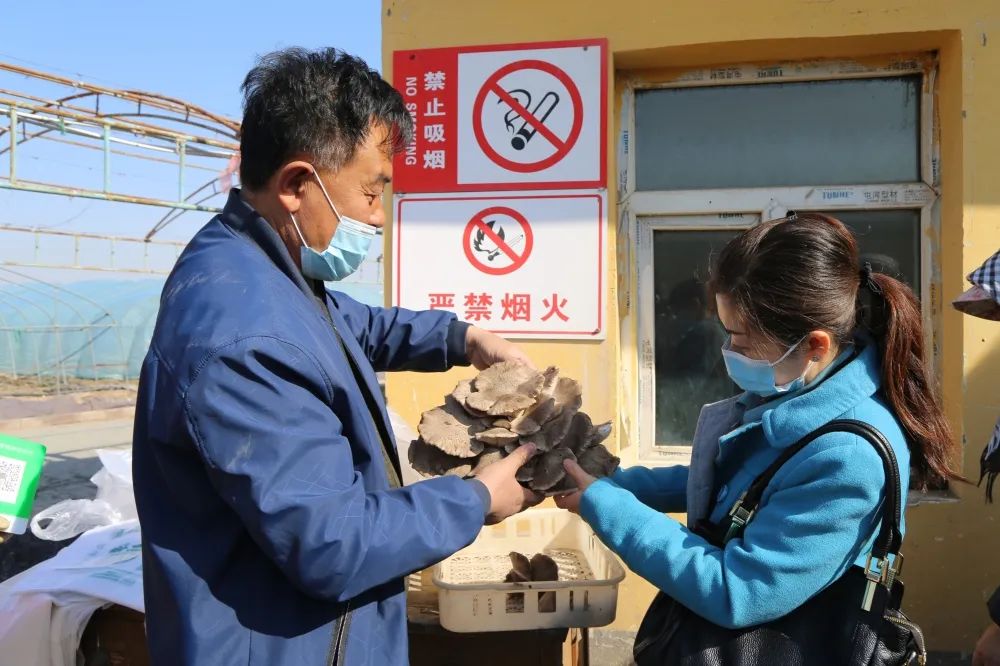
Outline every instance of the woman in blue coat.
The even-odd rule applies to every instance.
[[[872,546],[885,479],[882,461],[871,444],[852,434],[835,432],[819,437],[783,465],[767,487],[760,508],[741,536],[717,548],[689,527],[708,517],[718,523],[754,479],[788,447],[836,418],[861,420],[877,428],[890,441],[901,472],[903,504],[909,486],[924,489],[958,477],[950,470],[954,443],[925,365],[920,307],[909,287],[860,263],[855,239],[841,222],[823,214],[807,213],[767,222],[739,234],[719,255],[709,287],[729,338],[721,351],[730,376],[745,393],[702,409],[694,439],[690,465],[659,468],[632,467],[596,481],[570,461],[566,468],[581,490],[556,500],[560,506],[578,512],[631,569],[698,615],[725,628],[745,628],[783,617],[839,579],[852,566],[864,566]],[[687,527],[663,513],[687,512]]]

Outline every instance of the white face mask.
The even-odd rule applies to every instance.
[[[721,348],[727,370],[730,377],[739,387],[748,392],[765,398],[800,389],[805,385],[805,376],[814,361],[811,359],[799,377],[787,383],[780,386],[776,384],[774,368],[788,358],[795,349],[808,338],[808,334],[792,345],[778,360],[772,363],[765,360],[752,359],[736,352],[731,350],[731,339]]]
[[[357,270],[367,256],[372,240],[378,232],[377,228],[354,219],[341,215],[333,203],[315,169],[311,173],[316,179],[327,202],[339,221],[337,228],[326,249],[318,252],[309,247],[294,215],[289,214],[302,243],[300,254],[303,275],[309,278],[326,281],[337,281],[345,278]]]

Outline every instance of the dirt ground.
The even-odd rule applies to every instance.
[[[57,383],[54,378],[23,377],[15,378],[9,375],[0,374],[0,421],[57,414],[63,414],[130,406],[135,405],[136,383],[118,381],[71,379]]]

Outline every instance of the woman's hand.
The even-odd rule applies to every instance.
[[[576,491],[568,494],[555,497],[555,502],[558,507],[568,510],[574,513],[578,513],[580,500],[583,494],[586,490],[596,479],[585,471],[573,460],[565,460],[564,467],[568,476],[574,481],[577,487]]]

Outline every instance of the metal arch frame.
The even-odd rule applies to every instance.
[[[218,187],[219,182],[219,178],[213,178],[189,194],[185,198],[185,202],[189,202],[194,201],[194,206],[200,206],[212,198],[223,193]],[[184,214],[189,209],[174,207],[165,214],[146,234],[143,240],[151,241],[154,235],[161,231]],[[196,199],[200,194],[201,196],[207,188],[211,188],[211,192]]]
[[[147,240],[187,211],[220,212],[218,207],[206,205],[207,201],[221,192],[219,175],[185,195],[184,173],[186,169],[205,167],[185,164],[187,156],[230,160],[220,175],[232,175],[234,158],[238,156],[239,122],[178,99],[162,95],[133,90],[121,90],[99,86],[7,63],[0,62],[0,71],[66,87],[68,93],[54,100],[5,88],[0,89],[0,110],[8,119],[8,125],[0,128],[0,134],[9,133],[8,145],[0,147],[0,155],[9,154],[9,170],[6,178],[0,176],[0,188],[164,207],[170,209],[145,236]],[[101,190],[69,187],[59,184],[35,182],[17,178],[17,147],[28,141],[47,137],[54,132],[73,134],[94,141],[95,145],[73,144],[84,148],[103,151],[104,157],[104,184]],[[164,161],[178,165],[178,196],[172,200],[131,195],[113,191],[110,182],[110,158],[113,145],[125,145],[142,150],[169,154],[177,158]],[[136,106],[124,109],[101,109],[102,99]],[[93,109],[80,104],[83,99],[94,99]],[[129,152],[128,157],[143,159],[157,159]],[[199,133],[180,131],[176,127],[187,127]]]
[[[115,98],[138,103],[140,111],[143,104],[166,111],[182,115],[186,118],[194,117],[209,122],[230,130],[230,137],[235,139],[240,127],[237,121],[222,115],[210,112],[196,105],[174,98],[158,94],[138,91],[113,89],[67,78],[7,63],[0,63],[1,70],[62,85],[84,91],[64,98],[68,100],[91,95],[107,95]],[[98,110],[95,115],[100,115]]]
[[[165,275],[171,270],[172,265],[159,268],[150,264],[149,248],[164,248],[171,251],[175,261],[186,244],[178,241],[156,240],[148,238],[81,232],[73,232],[56,229],[9,225],[0,225],[0,232],[29,235],[34,238],[34,252],[19,258],[0,258],[0,271],[3,266],[14,266],[26,268],[70,269],[105,272]],[[40,252],[42,241],[56,238],[72,239],[74,246],[72,263],[54,263],[44,261]],[[80,263],[80,243],[83,239],[108,243],[108,255],[110,259],[106,266]],[[122,244],[143,247],[143,266],[121,266],[115,264],[116,248]]]

